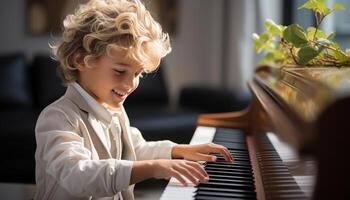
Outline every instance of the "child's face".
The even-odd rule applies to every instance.
[[[138,87],[139,81],[140,76],[143,71],[143,66],[133,60],[125,57],[126,53],[127,52],[118,50],[111,50],[110,56],[105,54],[96,60],[90,62],[91,68],[84,66],[78,67],[79,71],[78,82],[85,90],[101,104],[106,104],[111,109],[115,108],[119,108],[123,103],[128,95],[129,95]]]

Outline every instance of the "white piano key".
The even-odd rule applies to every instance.
[[[315,180],[315,178],[314,174],[310,174],[310,171],[315,172],[315,171],[311,169],[315,169],[314,164],[315,166],[314,161],[310,160],[301,160],[297,153],[290,145],[286,143],[281,141],[274,133],[268,132],[267,136],[277,152],[283,161],[287,166],[293,177],[300,188],[305,194],[307,197],[311,197]]]
[[[201,144],[208,143],[212,142],[215,135],[216,129],[215,127],[210,127],[198,126],[196,129],[192,138],[190,144]]]
[[[186,179],[187,181],[188,186],[184,187],[177,179],[173,178],[171,178],[169,182],[160,199],[163,200],[190,200],[194,199],[193,195],[194,195],[196,188],[195,188],[193,183]],[[190,143],[191,144],[201,144],[208,143],[212,142],[215,135],[216,129],[215,127],[210,127],[198,126],[195,131]]]
[[[190,200],[194,199],[193,195],[194,196],[196,189],[193,184],[188,182],[189,186],[185,187],[179,182],[175,178],[171,178],[168,184],[161,197],[161,200],[177,200],[179,199]],[[267,133],[268,138],[285,164],[293,171],[293,164],[298,163],[300,161],[297,153],[287,144],[279,140],[277,136],[273,133]],[[208,143],[212,142],[216,132],[216,128],[212,127],[204,127],[198,126],[191,140],[190,144],[199,144]],[[314,176],[310,175],[306,175],[298,174],[296,177],[291,170],[291,172],[294,178],[301,189],[309,198],[312,194],[314,182]],[[305,165],[313,165],[313,161],[303,161]]]

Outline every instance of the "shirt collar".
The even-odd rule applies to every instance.
[[[103,119],[102,120],[109,124],[111,122],[112,118],[117,116],[121,114],[122,113],[122,109],[121,108],[114,110],[109,109],[108,110],[107,105],[98,103],[93,97],[80,86],[77,82],[73,82],[72,85],[82,96],[87,103],[88,105],[98,116],[95,116],[99,119]]]

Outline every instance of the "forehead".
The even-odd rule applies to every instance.
[[[141,68],[145,66],[142,65],[144,64],[139,62],[134,59],[132,59],[129,55],[128,57],[128,52],[127,50],[123,50],[112,48],[107,52],[106,56],[111,62],[128,65],[128,66],[133,67]]]

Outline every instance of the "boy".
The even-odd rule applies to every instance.
[[[72,15],[68,15],[64,22],[64,29],[62,41],[58,45],[53,47],[55,56],[60,62],[59,71],[62,78],[68,87],[65,95],[44,109],[40,115],[36,127],[37,148],[35,156],[36,160],[36,172],[37,190],[36,199],[62,199],[66,200],[75,199],[133,199],[133,184],[149,178],[167,178],[174,177],[186,186],[186,179],[195,184],[201,181],[208,181],[208,176],[200,164],[193,161],[202,160],[216,160],[215,156],[207,155],[213,152],[222,153],[227,161],[232,161],[232,157],[226,148],[215,144],[191,145],[178,145],[169,141],[145,142],[137,128],[130,127],[128,118],[122,104],[128,95],[136,89],[141,75],[155,70],[164,56],[171,51],[168,35],[162,32],[161,27],[154,20],[139,0],[93,0],[82,6]]]

